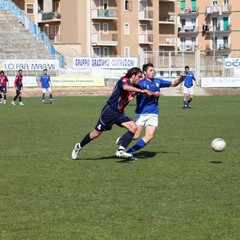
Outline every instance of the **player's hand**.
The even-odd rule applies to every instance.
[[[159,98],[160,96],[160,92],[158,91],[156,92],[154,92],[154,96],[155,98]]]
[[[140,92],[144,94],[145,94],[150,97],[150,95],[151,97],[154,93],[146,89],[144,89]]]
[[[132,96],[131,95],[128,99],[129,102],[133,100],[134,97]]]
[[[181,77],[184,79],[186,76],[186,74],[185,73],[181,73],[180,76]]]

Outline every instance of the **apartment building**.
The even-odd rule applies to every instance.
[[[29,18],[31,20],[34,22],[40,27],[43,32],[45,32],[53,43],[60,42],[61,42],[60,28],[61,24],[61,18],[60,1],[62,0],[13,0],[13,1]]]
[[[237,39],[240,37],[240,23],[238,19],[240,11],[240,1],[232,0],[181,0],[178,9],[178,46],[180,51],[194,51],[198,49],[205,55],[228,56],[240,56],[240,46]]]
[[[160,52],[164,51],[183,52],[190,52],[199,49],[203,55],[229,56],[240,57],[240,47],[238,41],[240,34],[240,22],[238,18],[240,11],[240,1],[236,0],[70,0],[14,0],[14,1],[50,38],[55,43],[63,47],[70,45],[77,48],[82,56],[140,56],[146,52]]]

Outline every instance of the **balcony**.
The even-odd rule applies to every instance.
[[[190,8],[180,9],[178,15],[181,16],[192,16],[200,14],[199,13],[199,8],[193,9],[189,7]]]
[[[182,34],[187,35],[198,34],[199,30],[199,27],[197,26],[189,25],[185,25],[183,26],[178,28],[178,34],[180,35]]]
[[[175,46],[176,44],[176,38],[170,37],[168,38],[164,37],[160,37],[159,41],[159,45],[162,46]]]
[[[146,11],[140,11],[138,14],[139,20],[142,21],[140,20],[145,20],[149,21],[153,20],[153,11],[149,11],[145,10]]]
[[[117,18],[117,10],[112,10],[106,9],[108,10],[96,9],[92,9],[91,12],[91,18],[94,19],[111,19],[116,20]]]
[[[196,44],[182,44],[179,46],[179,50],[182,52],[196,51],[198,47]]]
[[[61,21],[61,14],[58,12],[41,12],[36,15],[36,19],[38,23],[43,22],[55,22],[53,21],[57,22]]]
[[[139,44],[153,44],[153,34],[139,34],[138,39]]]
[[[215,52],[216,51],[231,51],[231,44],[229,43],[222,43],[220,44],[216,44]],[[206,50],[210,50],[212,51],[214,50],[214,46],[211,44],[207,44],[206,46]]]
[[[231,11],[231,5],[217,5],[213,6],[207,6],[206,9],[206,14],[209,14],[222,15],[222,13],[230,13]]]
[[[91,40],[92,46],[117,46],[118,42],[117,41],[117,34],[111,34],[105,35],[98,33],[93,33],[92,36],[92,42]]]
[[[215,33],[217,35],[224,33],[231,33],[231,24],[230,24],[227,26],[222,25],[218,24],[217,26],[203,25],[202,28],[202,33],[206,34],[210,34],[211,32],[211,34]]]
[[[160,15],[159,23],[164,24],[175,24],[176,22],[176,17],[173,15]]]

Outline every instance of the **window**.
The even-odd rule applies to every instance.
[[[180,5],[181,10],[185,10],[186,8],[186,1],[185,0],[181,0]]]
[[[146,10],[147,6],[147,1],[145,0],[140,0],[139,10],[142,11]]]
[[[109,48],[108,47],[104,47],[103,50],[103,55],[104,57],[108,57],[109,55]]]
[[[128,23],[124,23],[124,35],[130,35],[130,24]]]
[[[107,23],[103,23],[103,35],[108,35],[109,33],[109,24]]]
[[[27,14],[33,14],[34,12],[34,4],[27,4],[26,7],[27,10]]]
[[[128,11],[132,11],[132,1],[130,0],[124,0],[124,10]]]
[[[195,50],[196,46],[196,38],[191,38],[192,46],[192,50]]]
[[[130,57],[130,47],[124,47],[124,57]]]
[[[212,22],[213,30],[216,30],[218,26],[218,19],[216,18],[212,18]]]
[[[108,7],[108,0],[103,0],[103,8],[105,11]]]
[[[60,13],[60,2],[58,1],[54,2],[53,3],[53,11],[56,12]]]
[[[100,48],[98,47],[93,47],[93,57],[100,57]]]
[[[212,0],[212,5],[215,6],[217,5],[217,0]]]

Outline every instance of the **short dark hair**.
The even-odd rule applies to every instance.
[[[152,63],[145,63],[147,64],[143,64],[142,69],[143,73],[145,71],[147,71],[148,67],[154,67]]]
[[[22,69],[19,69],[18,72],[22,71]]]
[[[46,67],[43,71],[47,71]]]
[[[185,65],[185,69],[189,69],[189,68],[188,64],[186,67]]]
[[[0,75],[2,73],[4,73],[4,71],[0,71]]]

